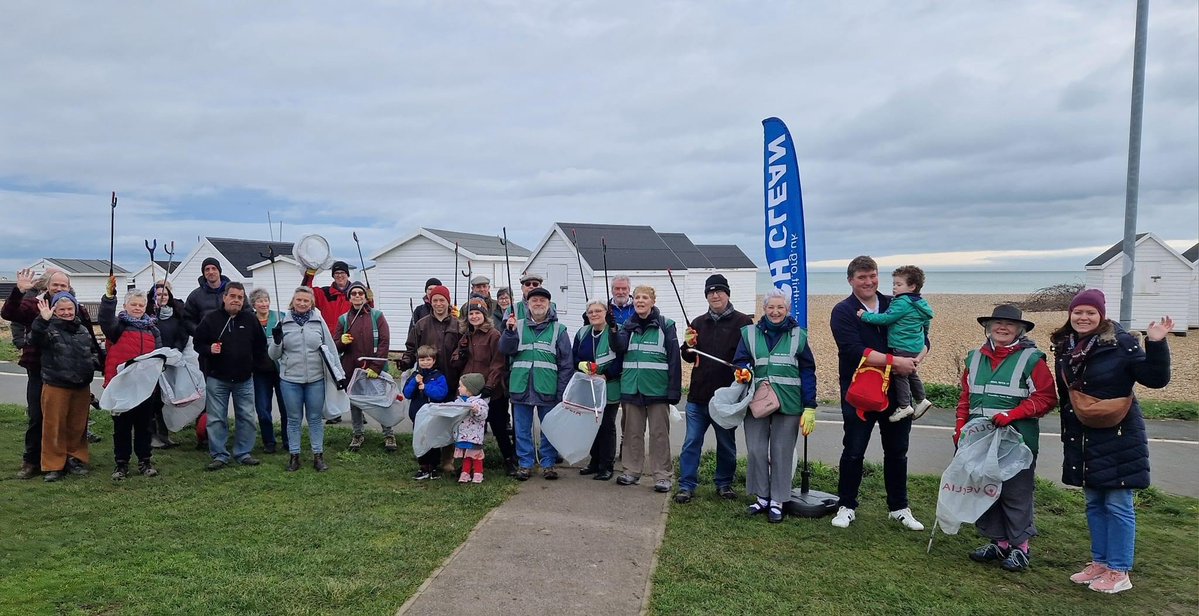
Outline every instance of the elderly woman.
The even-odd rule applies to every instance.
[[[1025,571],[1029,566],[1029,539],[1037,534],[1034,522],[1035,459],[1039,449],[1039,419],[1057,406],[1057,397],[1053,389],[1053,379],[1045,360],[1045,356],[1026,335],[1035,327],[1033,323],[1022,319],[1022,312],[1014,305],[999,305],[990,315],[976,318],[984,328],[986,339],[980,349],[970,351],[966,357],[966,367],[961,376],[961,396],[957,405],[954,444],[958,442],[963,427],[971,418],[986,417],[998,428],[1010,426],[1019,431],[1034,456],[1032,465],[1003,483],[999,499],[975,522],[978,532],[992,541],[970,553],[968,557],[977,562],[1000,562],[1003,569],[1013,572]]]
[[[749,516],[765,512],[770,524],[784,521],[783,503],[790,500],[795,464],[794,454],[800,430],[806,438],[815,428],[816,382],[814,357],[807,341],[807,333],[791,315],[790,297],[784,292],[775,288],[766,294],[763,301],[764,315],[757,324],[744,326],[733,363],[740,367],[735,373],[736,381],[743,383],[756,382],[759,389],[768,385],[778,400],[778,410],[760,417],[747,413],[744,424],[747,455],[747,491],[757,499],[746,509]]]
[[[1086,500],[1086,513],[1091,541],[1092,561],[1081,571],[1071,576],[1071,582],[1089,585],[1091,590],[1112,594],[1132,589],[1129,573],[1133,567],[1136,520],[1133,491],[1150,486],[1148,442],[1144,420],[1132,387],[1137,384],[1152,388],[1164,388],[1170,380],[1170,353],[1165,337],[1175,326],[1170,316],[1149,324],[1144,344],[1107,317],[1103,292],[1092,288],[1079,293],[1070,304],[1068,322],[1052,334],[1057,389],[1061,404],[1062,441],[1064,446],[1063,483],[1083,487]],[[1090,413],[1100,405],[1125,411],[1111,416],[1104,423]]]
[[[681,398],[681,358],[675,323],[661,315],[655,306],[656,294],[652,286],[640,285],[633,292],[634,314],[620,327],[617,347],[625,352],[621,382],[621,400],[624,404],[625,417],[623,434],[622,475],[616,479],[619,485],[638,484],[644,468],[646,426],[648,422],[650,468],[655,482],[654,491],[663,493],[671,491],[673,471],[670,448],[668,406],[678,403]]]
[[[616,352],[616,327],[610,325],[608,306],[603,300],[597,299],[587,303],[585,314],[589,325],[579,329],[575,337],[572,356],[580,371],[603,375],[606,380],[606,401],[600,427],[591,449],[589,464],[578,472],[582,475],[592,475],[594,480],[607,481],[613,477],[616,442],[615,418],[619,410],[622,362],[621,354]]]
[[[280,382],[278,363],[267,358],[262,364],[254,367],[253,377],[255,405],[264,452],[270,454],[277,453],[277,444],[273,428],[272,402],[277,402],[281,417],[282,444],[284,449],[288,449],[287,418]],[[265,289],[257,288],[249,295],[249,302],[265,335],[269,338],[271,332],[284,316],[282,312],[271,310],[271,297]]]
[[[320,349],[321,344],[332,347],[333,336],[319,312],[314,309],[315,300],[312,290],[307,287],[298,287],[282,320],[272,328],[268,349],[269,358],[279,361],[282,392],[287,414],[287,439],[290,456],[287,471],[298,471],[300,466],[301,430],[302,422],[307,419],[314,469],[319,472],[328,470],[328,465],[323,459],[324,422],[323,413],[326,386],[325,369]]]

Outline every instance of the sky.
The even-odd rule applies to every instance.
[[[283,240],[320,232],[340,256],[357,256],[351,234],[357,231],[366,255],[421,226],[487,234],[506,228],[512,241],[532,249],[556,221],[651,225],[659,232],[685,232],[697,243],[734,243],[763,265],[763,119],[775,115],[788,123],[799,156],[810,269],[839,268],[858,253],[911,262],[929,269],[1078,270],[1123,233],[1135,10],[1132,0],[973,2],[568,2],[521,0],[492,2],[89,3],[5,2],[0,12],[7,27],[0,53],[0,216],[7,234],[0,246],[0,277],[44,257],[107,258],[110,192],[117,191],[115,261],[133,271],[148,260],[143,240],[175,241],[182,256],[204,235],[269,239],[267,216],[283,223]],[[1184,249],[1199,238],[1199,3],[1153,0],[1150,8],[1138,226]]]

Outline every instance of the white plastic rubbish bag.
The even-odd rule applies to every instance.
[[[956,535],[963,523],[973,523],[999,499],[1003,482],[1032,465],[1033,455],[1016,429],[1011,427],[996,428],[989,419],[980,417],[970,421],[963,427],[955,457],[942,475],[937,507],[937,524],[945,534]]]
[[[685,417],[682,411],[676,405],[670,405],[668,408],[668,416],[670,423],[674,429],[679,429],[685,421]]]
[[[394,378],[386,372],[379,373],[376,378],[370,378],[362,368],[356,368],[346,390],[351,404],[361,409],[364,413],[377,421],[384,427],[393,427],[399,424],[407,414],[407,405],[397,400],[398,388]]]
[[[153,395],[167,358],[172,356],[179,357],[179,352],[174,349],[157,349],[133,359],[131,363],[119,367],[117,373],[104,390],[100,399],[101,408],[114,415],[118,415],[132,409]]]
[[[457,427],[471,412],[471,406],[466,403],[433,403],[422,406],[415,417],[413,432],[413,452],[418,457],[435,448],[447,446],[454,442],[455,431]]]
[[[587,409],[563,402],[555,406],[546,416],[541,425],[542,437],[548,439],[558,453],[570,464],[575,464],[588,456],[600,426],[604,409]]]
[[[586,374],[582,372],[574,372],[564,391],[562,402],[580,409],[601,410],[606,404],[606,380],[602,376]]]
[[[167,430],[173,432],[178,431],[195,421],[205,408],[206,398],[206,380],[199,368],[198,355],[190,344],[177,359],[168,358],[159,377],[159,385],[163,402],[163,418]]]
[[[725,429],[735,429],[742,425],[749,404],[753,397],[755,386],[748,384],[734,383],[730,386],[717,389],[714,393],[709,405],[709,412],[713,422]]]

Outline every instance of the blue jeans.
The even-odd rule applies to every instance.
[[[325,383],[323,379],[312,383],[295,383],[284,380],[280,380],[280,389],[286,406],[288,444],[289,454],[299,454],[301,450],[301,423],[306,417],[307,421],[311,452],[315,454],[323,454]]]
[[[680,473],[679,486],[680,490],[695,491],[698,485],[698,472],[704,439],[709,425],[714,429],[717,443],[717,460],[715,476],[715,484],[717,488],[732,485],[736,466],[736,451],[735,430],[726,429],[712,422],[707,405],[688,402],[686,406],[686,435],[680,455]]]
[[[912,423],[909,418],[895,423],[887,419],[888,413],[867,413],[865,421],[859,419],[855,409],[847,403],[842,402],[844,436],[842,453],[839,464],[839,483],[838,487],[839,505],[854,509],[859,507],[858,495],[863,473],[865,455],[875,424],[878,423],[883,453],[883,470],[887,504],[890,511],[896,511],[908,507],[907,488],[907,454]]]
[[[534,446],[532,434],[534,409],[536,409],[539,421],[543,421],[551,408],[515,403],[513,405],[516,442],[516,452],[519,468],[532,469],[536,462],[534,455]],[[555,467],[558,457],[557,452],[543,432],[540,439],[539,457],[543,468]]]
[[[206,378],[206,405],[208,444],[211,458],[228,463],[231,453],[225,448],[228,437],[228,408],[230,396],[232,396],[236,426],[232,457],[239,461],[249,456],[253,448],[256,434],[253,383],[250,377],[240,383],[211,378]]]
[[[1091,540],[1092,558],[1093,562],[1106,565],[1109,569],[1128,573],[1132,568],[1134,559],[1136,524],[1133,489],[1100,489],[1084,488],[1086,503],[1086,513]]]
[[[272,393],[277,401],[281,416],[283,434],[286,448],[286,435],[287,417],[282,392],[279,386],[280,379],[276,373],[255,373],[253,377],[255,405],[262,442],[264,446],[273,447],[277,444],[273,428],[272,399]]]

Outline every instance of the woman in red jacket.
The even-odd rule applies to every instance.
[[[120,367],[130,360],[161,347],[161,336],[154,316],[147,314],[147,297],[145,292],[135,289],[129,291],[125,296],[124,310],[116,313],[115,279],[110,278],[106,294],[101,298],[100,323],[106,339],[107,354],[104,371],[104,387],[108,386]],[[126,412],[113,416],[114,428],[113,436],[115,468],[112,474],[112,480],[122,480],[128,477],[131,450],[138,456],[138,473],[151,478],[159,473],[152,465],[152,451],[151,442],[156,414],[162,407],[160,392],[156,389],[146,400]]]

